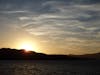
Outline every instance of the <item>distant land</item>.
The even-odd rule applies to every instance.
[[[57,55],[51,54],[53,55],[49,55],[42,53],[37,53],[33,51],[24,52],[26,51],[23,49],[20,50],[7,48],[1,48],[0,51],[0,60],[74,60],[81,59],[79,60],[83,59],[81,60],[86,59],[100,59],[100,53],[89,54],[81,55]]]

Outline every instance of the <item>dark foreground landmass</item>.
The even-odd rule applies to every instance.
[[[79,60],[83,59],[81,60],[86,59],[100,59],[100,53],[91,54],[81,55],[49,55],[41,53],[37,53],[33,51],[24,52],[26,51],[23,49],[20,50],[7,48],[1,48],[0,51],[0,59],[2,60],[6,60],[4,59],[9,60],[74,60],[81,59]]]

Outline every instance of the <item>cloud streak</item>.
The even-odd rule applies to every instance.
[[[47,44],[48,44],[51,42],[58,44],[60,46],[55,45],[55,48],[67,51],[68,48],[69,53],[74,53],[74,49],[76,52],[76,54],[81,52],[86,53],[91,52],[89,53],[95,52],[99,52],[100,50],[99,43],[100,45],[100,39],[99,41],[100,35],[100,20],[100,1],[98,0],[60,0],[43,0],[39,1],[37,0],[36,3],[34,1],[36,0],[32,0],[32,2],[28,1],[28,2],[25,0],[26,1],[22,4],[23,3],[18,1],[18,2],[11,4],[13,3],[7,3],[6,2],[5,7],[3,10],[3,5],[1,5],[0,12],[0,14],[11,16],[11,19],[14,19],[15,23],[19,23],[19,25],[18,26],[26,31],[31,34],[35,36],[40,39],[42,43]],[[19,6],[21,7],[19,11]],[[15,13],[16,15],[16,16],[14,15]],[[47,42],[44,42],[45,41]],[[52,46],[53,48],[53,45]],[[70,48],[71,47],[73,48]]]

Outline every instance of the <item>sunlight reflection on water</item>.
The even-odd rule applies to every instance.
[[[100,71],[99,69],[100,65],[98,64],[99,65],[92,63],[92,64],[80,62],[77,62],[73,61],[75,62],[69,61],[0,61],[0,75],[2,74],[3,75],[100,75]]]

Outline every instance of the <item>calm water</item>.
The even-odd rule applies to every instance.
[[[51,60],[47,61],[43,60],[45,61],[41,60],[43,61],[38,60],[36,61],[37,60],[33,61],[27,61],[29,60],[24,61],[20,61],[16,60],[17,61],[13,60],[15,61],[7,60],[2,60],[4,61],[0,61],[0,75],[100,75],[100,61],[90,60],[92,61],[88,60],[89,61],[85,60],[87,61],[83,60],[85,61],[74,60],[70,61],[72,60],[68,61],[56,61],[52,60],[51,62]]]

